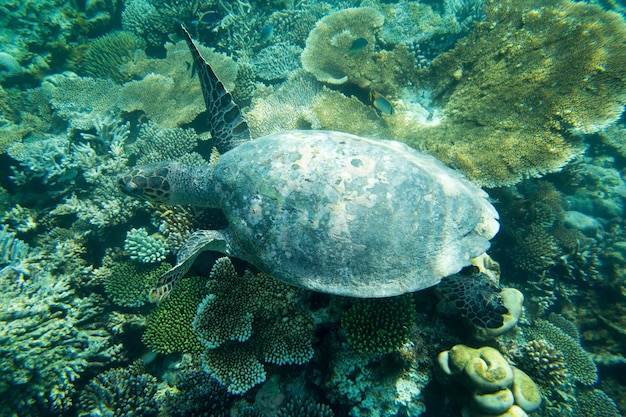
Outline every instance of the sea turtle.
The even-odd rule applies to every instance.
[[[186,166],[176,162],[166,162],[135,167],[119,180],[124,191],[163,204],[182,204],[221,208],[230,225],[227,229],[195,232],[180,249],[175,267],[163,276],[151,295],[152,301],[162,299],[187,271],[198,254],[206,250],[216,251],[247,261],[273,277],[315,291],[358,297],[387,297],[420,290],[438,284],[443,277],[459,272],[472,258],[485,252],[499,228],[497,212],[481,189],[433,157],[394,141],[364,138],[341,132],[307,130],[282,132],[250,140],[250,132],[237,106],[200,53],[190,36],[183,28],[199,77],[209,113],[211,134],[226,144],[237,144],[211,165]]]

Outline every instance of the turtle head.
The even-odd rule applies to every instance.
[[[132,196],[150,201],[157,204],[167,204],[170,200],[171,183],[168,177],[172,168],[172,162],[160,162],[151,164],[135,166],[127,173],[119,179],[119,186],[124,193]]]

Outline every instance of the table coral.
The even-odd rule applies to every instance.
[[[476,182],[490,187],[514,183],[527,176],[538,176],[557,170],[583,151],[580,140],[568,132],[591,133],[615,121],[621,114],[626,93],[625,50],[619,47],[626,40],[626,25],[621,16],[591,4],[556,1],[547,6],[534,1],[495,3],[487,7],[487,21],[481,24],[451,50],[435,59],[430,69],[434,90],[444,106],[445,118],[439,126],[406,134],[409,129],[401,124],[393,128],[394,136],[434,155],[446,163],[458,168]]]
[[[314,325],[312,316],[297,304],[303,295],[303,291],[274,279],[263,273],[255,275],[248,271],[239,276],[228,258],[220,258],[213,267],[207,286],[208,294],[199,305],[192,326],[205,350],[203,354],[203,368],[213,375],[233,393],[243,393],[255,385],[265,380],[265,369],[262,362],[278,364],[302,364],[309,361],[313,356],[312,344]]]
[[[325,17],[319,21],[309,35],[302,57],[302,64],[305,69],[313,74],[319,81],[331,84],[342,84],[349,82],[364,87],[369,87],[374,79],[379,79],[379,67],[374,56],[375,33],[381,27],[384,21],[384,16],[372,8],[351,8],[335,12]],[[354,41],[361,38],[366,39],[366,44],[363,50],[354,52],[349,50]]]

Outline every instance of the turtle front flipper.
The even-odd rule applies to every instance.
[[[465,273],[461,272],[450,276],[444,277],[441,281],[435,288],[443,297],[454,305],[459,312],[476,326],[480,328],[489,329],[493,329],[501,327],[504,322],[504,316],[508,311],[500,294],[501,290],[499,286],[495,284],[491,278],[481,272],[473,273]]]
[[[151,302],[162,302],[169,294],[178,281],[180,281],[189,270],[199,254],[205,251],[216,251],[231,256],[240,257],[237,243],[230,229],[224,229],[222,230],[202,230],[194,232],[186,241],[180,249],[177,255],[176,265],[171,269],[160,277],[155,287],[151,289],[149,296]]]

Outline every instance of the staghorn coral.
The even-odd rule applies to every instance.
[[[92,41],[89,45],[84,57],[83,67],[86,74],[95,78],[109,78],[118,83],[122,83],[129,80],[121,71],[121,66],[132,59],[134,52],[145,47],[145,42],[140,38],[129,32],[122,31],[109,33]]]
[[[81,391],[78,404],[78,415],[84,417],[97,415],[106,416],[126,417],[137,416],[143,417],[156,416],[158,412],[158,403],[156,398],[157,390],[157,379],[153,376],[140,370],[137,365],[132,365],[127,368],[114,368],[100,374],[90,381]]]
[[[151,351],[162,354],[179,353],[198,353],[202,352],[202,347],[191,325],[199,305],[203,298],[207,295],[206,278],[202,277],[192,277],[181,281],[172,291],[164,302],[160,304],[148,316],[146,329],[142,336],[142,341]]]
[[[556,256],[559,254],[559,249],[552,235],[543,228],[539,226],[533,226],[527,232],[525,236],[517,238],[515,244],[508,249],[509,255],[514,266],[524,271],[533,272],[538,272],[556,264]]]
[[[165,263],[158,266],[150,266],[129,262],[114,263],[102,276],[104,280],[104,289],[106,294],[115,304],[125,307],[139,307],[145,304],[149,299],[149,291],[156,283],[161,274],[165,273],[171,266]]]
[[[583,151],[580,140],[568,132],[573,131],[587,133],[593,132],[615,121],[622,112],[625,90],[624,50],[617,47],[626,40],[626,26],[620,16],[590,4],[555,1],[548,5],[532,0],[489,4],[486,9],[487,21],[480,25],[450,51],[436,58],[429,69],[435,94],[442,101],[445,116],[439,126],[411,131],[402,124],[390,127],[395,137],[434,155],[446,163],[460,170],[477,183],[491,187],[516,183],[524,177],[541,175],[558,170]]]
[[[265,370],[262,361],[277,364],[301,364],[309,361],[313,355],[312,341],[313,333],[313,320],[310,314],[301,309],[297,304],[303,293],[301,290],[278,281],[262,273],[255,275],[248,271],[240,278],[228,258],[220,258],[213,267],[210,279],[207,284],[207,295],[198,307],[192,326],[202,344],[206,349],[203,355],[203,367],[220,381],[233,393],[243,393],[255,385],[265,380]],[[234,365],[244,367],[250,371],[230,369]]]
[[[341,327],[350,345],[356,352],[366,354],[385,354],[395,351],[408,341],[415,318],[415,307],[411,293],[400,296],[376,299],[357,299],[348,311],[343,314],[341,322]]]
[[[131,259],[146,264],[153,264],[161,262],[166,258],[170,251],[166,241],[158,232],[150,236],[145,228],[132,228],[127,233],[124,245],[124,249],[129,255]]]

